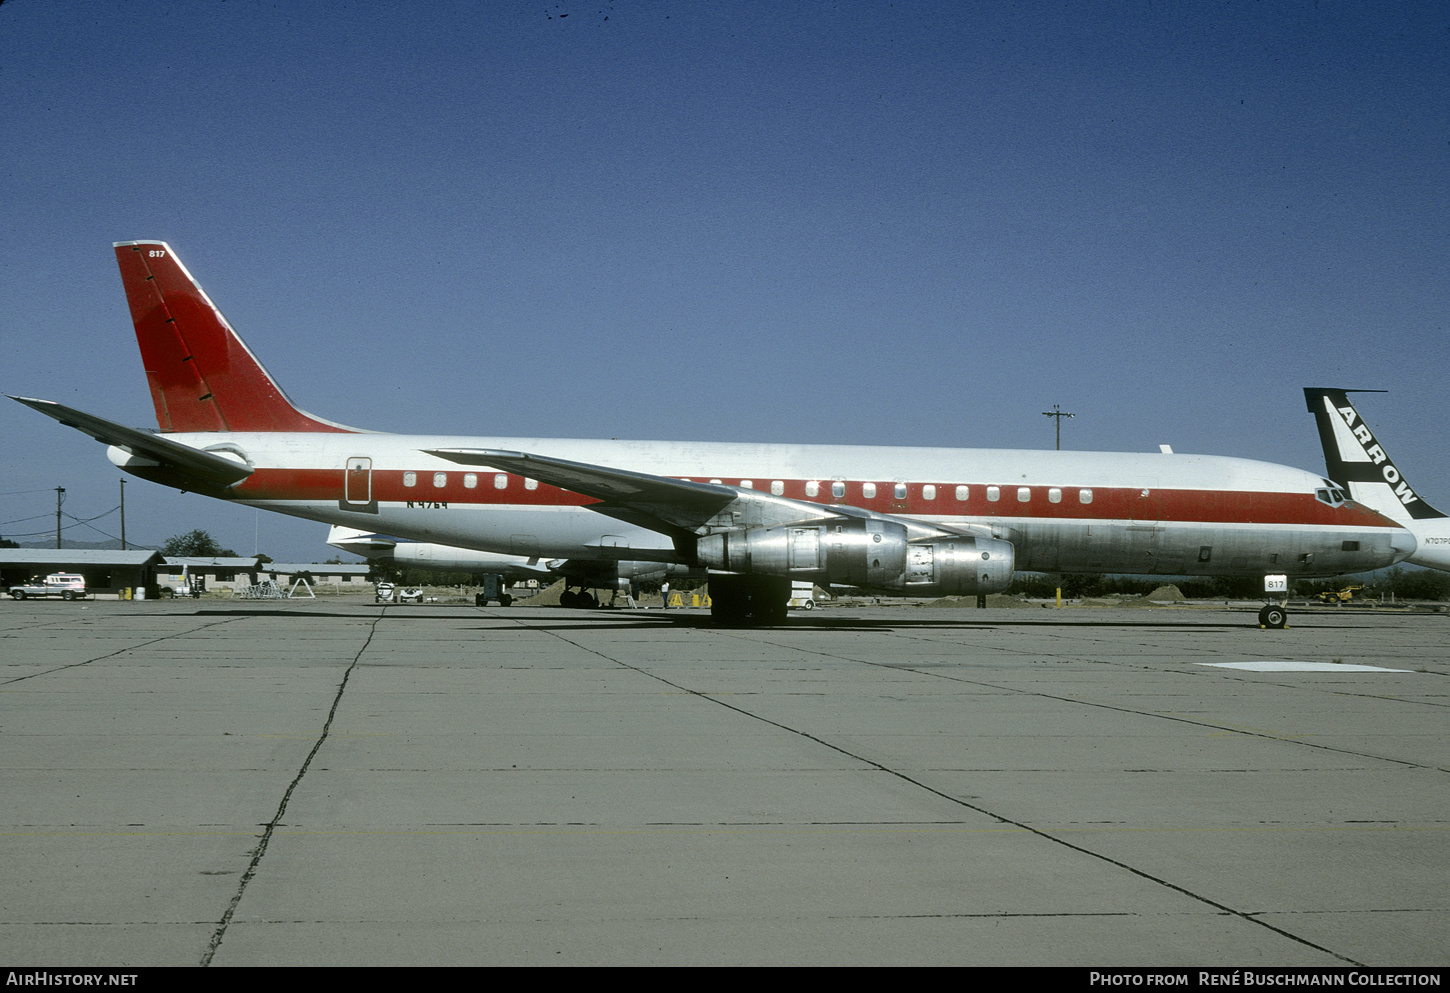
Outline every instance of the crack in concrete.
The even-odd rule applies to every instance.
[[[805,731],[785,725],[703,692],[694,690],[639,667],[628,664],[570,639],[555,631],[540,629],[579,649],[672,687],[773,727],[801,737],[895,777],[948,802],[971,810],[1031,834],[1053,844],[1103,862],[1210,907],[1224,914],[1264,928],[1286,939],[1323,953],[1350,965],[1360,966],[1364,964],[1261,919],[1253,914],[1231,907],[1115,858],[1072,843],[1027,823],[1010,818],[937,789],[923,781]],[[1078,703],[1088,703],[1039,693],[1033,694]],[[858,663],[864,661],[814,652]],[[721,634],[741,636],[746,634],[721,630]],[[1003,687],[1014,692],[1027,692]]]
[[[321,732],[298,771],[288,785],[273,817],[266,823],[262,836],[240,881],[237,890],[230,901],[211,938],[199,964],[203,967],[209,966],[222,942],[237,908],[250,882],[255,876],[276,829],[284,816],[293,794],[308,771],[313,760],[327,740],[339,706],[352,674],[373,639],[378,623],[384,618],[380,615],[370,625],[367,637],[344,672]]]

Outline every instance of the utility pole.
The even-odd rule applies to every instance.
[[[1054,404],[1052,411],[1042,412],[1044,416],[1055,418],[1056,430],[1056,450],[1060,450],[1060,426],[1062,418],[1074,418],[1074,413],[1060,412],[1060,405]]]
[[[125,522],[125,514],[124,493],[125,479],[120,479],[120,512],[121,550],[125,551],[127,547],[126,541]]]
[[[64,487],[57,487],[56,528],[56,549],[62,549],[62,535],[61,512],[62,499],[65,492]]]

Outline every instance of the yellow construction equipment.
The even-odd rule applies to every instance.
[[[1365,589],[1364,585],[1351,585],[1338,590],[1323,590],[1316,595],[1320,603],[1337,604],[1351,602],[1354,592]]]

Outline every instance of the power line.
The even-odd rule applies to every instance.
[[[1042,412],[1044,416],[1055,418],[1056,432],[1056,449],[1060,451],[1061,427],[1061,420],[1064,418],[1073,418],[1075,414],[1060,411],[1060,405],[1054,404],[1052,411],[1046,411]]]
[[[64,516],[69,518],[76,523],[81,524],[86,524],[92,521],[100,519],[116,512],[120,507],[113,507],[113,508],[87,519],[80,519],[66,512]]]
[[[13,524],[23,523],[28,521],[51,516],[48,514],[44,514],[34,515],[30,517],[18,519],[6,522],[0,522],[0,527],[4,527]]]
[[[69,530],[77,525],[85,526],[98,533],[112,539],[121,540],[116,536],[93,526],[91,522],[101,519],[115,513],[119,510],[118,506],[86,519],[82,519],[68,513],[63,512],[62,516],[70,519],[71,523],[63,525],[62,531]],[[9,538],[13,539],[23,537],[35,537],[56,533],[52,530],[48,529],[40,532],[18,533],[10,533]],[[16,523],[50,516],[44,514],[7,523]]]

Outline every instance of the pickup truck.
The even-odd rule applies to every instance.
[[[9,595],[14,599],[21,600],[31,597],[39,598],[60,597],[65,600],[83,599],[87,596],[84,576],[74,574],[53,574],[45,577],[43,581],[36,579],[27,584],[13,585],[8,588]]]

